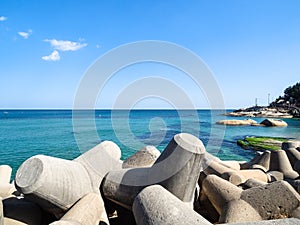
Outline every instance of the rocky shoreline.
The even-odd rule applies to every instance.
[[[255,117],[274,118],[299,118],[300,116],[300,109],[296,107],[281,107],[265,106],[267,107],[261,106],[256,106],[247,108],[241,109],[239,109],[229,113],[225,114],[226,116],[241,117]]]
[[[6,165],[0,166],[0,225],[61,225],[119,225],[150,225],[185,224],[192,225],[230,224],[234,223],[247,225],[258,224],[300,224],[300,151],[300,141],[284,141],[280,150],[272,151],[266,151],[262,154],[257,154],[250,162],[223,161],[205,151],[205,147],[199,139],[189,134],[183,133],[176,135],[161,154],[152,146],[143,148],[124,162],[120,160],[121,152],[118,146],[110,141],[105,141],[73,160],[67,160],[41,155],[34,156],[26,160],[19,168],[13,183],[9,183],[12,169]]]
[[[238,119],[230,119],[217,121],[216,124],[220,125],[233,126],[257,126],[276,127],[284,127],[289,125],[284,121],[279,119],[272,119],[268,118],[266,119],[265,119],[259,123],[257,121],[250,119],[236,120]]]

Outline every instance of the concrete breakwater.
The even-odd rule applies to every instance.
[[[60,224],[81,225],[130,224],[134,225],[175,224],[206,225],[218,223],[227,224],[235,223],[240,224],[300,224],[300,151],[300,141],[290,141],[282,143],[282,149],[275,151],[266,151],[262,154],[257,154],[250,162],[224,161],[206,152],[201,140],[189,134],[182,133],[174,136],[170,142],[161,154],[152,146],[143,148],[124,162],[120,161],[121,151],[117,145],[110,141],[105,141],[73,160],[67,160],[41,155],[34,156],[26,160],[19,168],[13,183],[10,183],[11,167],[4,165],[0,166],[0,225],[42,225],[47,224],[56,225]]]

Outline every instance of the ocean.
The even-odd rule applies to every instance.
[[[286,137],[300,139],[300,119],[283,119],[290,125],[286,127],[226,126],[214,124],[219,120],[227,118],[223,115],[224,111],[212,110],[135,110],[110,110],[78,111],[72,116],[72,110],[0,110],[0,165],[6,164],[12,166],[14,174],[23,161],[30,157],[38,154],[42,154],[67,159],[73,159],[96,145],[104,140],[110,140],[118,144],[122,152],[122,159],[125,159],[145,145],[155,145],[161,152],[176,133],[187,132],[199,137],[206,147],[207,151],[225,160],[249,160],[254,156],[255,152],[250,150],[244,150],[236,144],[237,140],[249,135],[281,137]],[[264,118],[253,118],[259,122]]]

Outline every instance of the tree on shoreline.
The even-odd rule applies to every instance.
[[[285,89],[284,94],[285,94],[284,97],[286,101],[290,101],[291,104],[295,104],[297,107],[300,103],[300,82],[296,83],[296,84]]]
[[[297,84],[287,87],[284,91],[284,96],[280,96],[270,105],[289,105],[300,106],[300,82],[295,83]]]

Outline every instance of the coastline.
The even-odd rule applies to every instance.
[[[300,116],[300,109],[296,107],[285,107],[265,106],[254,106],[252,107],[246,108],[242,108],[229,113],[224,114],[227,116],[240,117],[250,117],[269,118],[299,118]]]
[[[267,221],[273,224],[300,223],[299,207],[300,203],[300,187],[299,183],[300,161],[300,141],[288,141],[282,143],[282,150],[266,151],[262,154],[258,154],[249,161],[222,160],[207,152],[201,140],[194,136],[186,133],[181,133],[174,136],[162,153],[153,147],[141,149],[125,161],[120,160],[121,150],[116,144],[106,140],[73,160],[65,160],[50,156],[36,155],[26,160],[19,169],[13,183],[9,183],[12,169],[7,166],[0,166],[0,177],[6,177],[1,182],[0,191],[2,199],[0,203],[1,208],[5,208],[4,214],[0,214],[0,222],[6,224],[24,224],[43,225],[76,224],[147,225],[143,222],[147,217],[153,224],[193,224],[197,225],[228,224],[238,223],[263,225]],[[155,180],[159,177],[166,177],[167,179]],[[168,162],[163,161],[168,157]],[[185,156],[189,156],[187,161]]]

